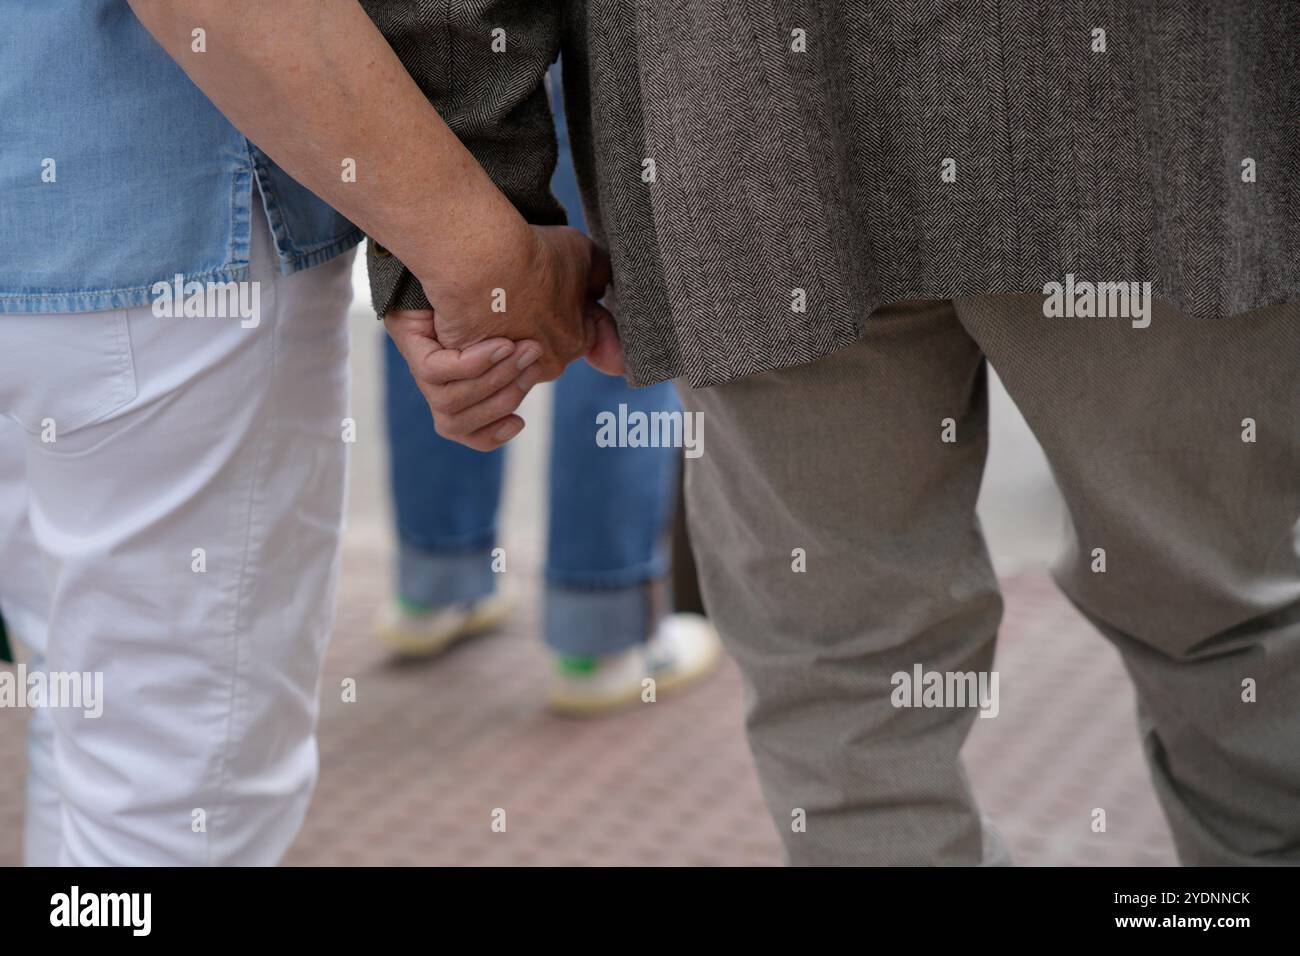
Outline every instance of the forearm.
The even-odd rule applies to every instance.
[[[401,258],[423,282],[432,299],[492,273],[494,261],[529,250],[532,237],[527,225],[434,110],[356,0],[128,0],[139,19],[232,123],[287,171]],[[192,31],[199,26],[206,31],[206,53],[192,52]],[[355,161],[355,182],[344,181],[343,160]]]

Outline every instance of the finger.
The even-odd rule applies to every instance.
[[[586,355],[587,360],[595,369],[609,375],[621,376],[626,374],[626,363],[616,326],[611,316],[606,312],[597,318],[595,323],[596,331],[595,342]]]
[[[433,411],[442,414],[457,414],[491,397],[507,386],[516,384],[526,392],[525,378],[531,375],[536,366],[535,358],[529,360],[523,369],[519,368],[518,352],[514,352],[481,375],[474,378],[432,386],[421,385]],[[533,355],[540,355],[540,349],[534,349]]]
[[[435,418],[440,434],[455,439],[475,433],[496,421],[506,417],[515,411],[526,397],[527,389],[518,387],[515,383],[511,382],[491,396],[458,412],[437,414]],[[525,371],[521,382],[537,374],[536,370]]]
[[[385,325],[390,329],[395,327],[404,328],[432,328],[435,313],[432,309],[404,310],[391,310],[384,315]]]
[[[511,415],[503,419],[492,423],[469,436],[453,439],[477,451],[488,452],[500,447],[519,434],[525,426],[524,420],[516,415]]]
[[[589,356],[598,343],[599,319],[609,316],[609,312],[593,298],[588,298],[583,307],[582,325],[582,340],[571,354],[560,356],[546,356],[543,363],[547,371],[547,380],[556,379],[561,375],[569,363],[577,359]]]
[[[428,354],[442,348],[436,338],[434,328],[434,314],[432,310],[397,310],[388,312],[384,317],[385,328],[402,355],[413,369],[426,358]]]
[[[508,339],[497,337],[480,342],[463,350],[440,348],[423,352],[417,363],[412,363],[412,370],[418,381],[431,385],[442,385],[455,381],[476,379],[506,360],[517,351],[517,344]]]
[[[604,296],[607,288],[612,280],[612,270],[611,261],[607,251],[598,245],[593,244],[591,265],[588,274],[588,292],[595,299],[599,300]]]

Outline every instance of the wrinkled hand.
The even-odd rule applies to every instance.
[[[500,337],[489,339],[462,350],[445,348],[437,338],[433,311],[392,311],[384,318],[386,329],[407,362],[411,372],[432,413],[437,433],[479,451],[490,451],[513,439],[525,426],[524,420],[514,413],[532,386],[543,380],[542,347],[537,341],[525,340],[517,343]],[[594,366],[610,374],[623,374],[623,359],[613,321],[604,317],[599,323],[588,359]]]
[[[528,340],[540,347],[538,381],[557,379],[569,362],[585,356],[599,369],[610,374],[622,374],[621,352],[610,349],[611,339],[616,339],[610,314],[598,303],[611,279],[608,255],[578,230],[557,226],[530,226],[531,242],[493,269],[484,268],[483,273],[457,289],[427,290],[434,305],[434,337],[446,348],[464,350],[483,340],[499,337],[518,342]]]
[[[543,349],[533,341],[516,342],[498,337],[483,341],[463,350],[445,348],[436,337],[434,313],[428,310],[389,312],[384,319],[386,330],[405,359],[415,381],[429,405],[438,434],[480,451],[493,451],[523,430],[524,420],[514,413],[532,386],[541,380],[538,362]]]
[[[431,409],[438,434],[483,452],[499,447],[523,430],[524,420],[514,413],[530,389],[539,382],[557,378],[568,363],[581,356],[605,374],[624,374],[623,354],[611,315],[598,303],[611,279],[608,257],[584,235],[570,228],[532,226],[529,248],[505,259],[507,265],[488,270],[459,289],[441,292],[433,310],[388,312],[384,323]],[[494,302],[505,307],[494,311]]]

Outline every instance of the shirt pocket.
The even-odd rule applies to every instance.
[[[137,382],[126,309],[104,312],[0,317],[0,411],[29,432],[48,442],[100,422],[130,403],[137,396]]]

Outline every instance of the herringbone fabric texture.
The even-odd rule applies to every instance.
[[[543,0],[362,0],[361,4],[446,123],[528,221],[539,224],[562,224],[567,218],[548,186],[556,163],[557,143],[544,79],[547,68],[555,61],[560,38],[559,10]],[[392,309],[430,308],[420,284],[399,261],[369,241],[367,260],[373,307],[380,316]],[[504,30],[505,52],[493,52],[493,30]],[[430,195],[430,229],[437,229],[437,195]]]
[[[470,147],[525,211],[541,201],[517,188],[529,175],[536,186],[549,175],[551,152],[493,108],[503,90],[541,89],[542,47],[563,31],[569,123],[594,235],[609,246],[615,267],[616,310],[634,384],[680,377],[697,388],[814,360],[859,338],[870,312],[898,300],[1041,291],[1052,280],[1152,281],[1154,293],[1192,319],[1211,319],[1300,297],[1300,5],[1291,0],[967,0],[574,0],[527,3],[389,3],[367,0],[396,47],[438,107],[503,122],[495,131],[479,125]],[[491,54],[489,34],[505,7],[531,37],[521,52]],[[450,72],[439,50],[454,30],[460,51]],[[945,158],[955,160],[955,180],[940,176]],[[641,178],[645,159],[654,159],[655,182]],[[806,31],[806,52],[795,52],[795,30]],[[1242,181],[1246,159],[1254,160],[1255,182]],[[803,290],[807,311],[795,311],[796,290]],[[1105,30],[1105,52],[1095,50],[1097,29]],[[427,85],[439,69],[445,86]]]

